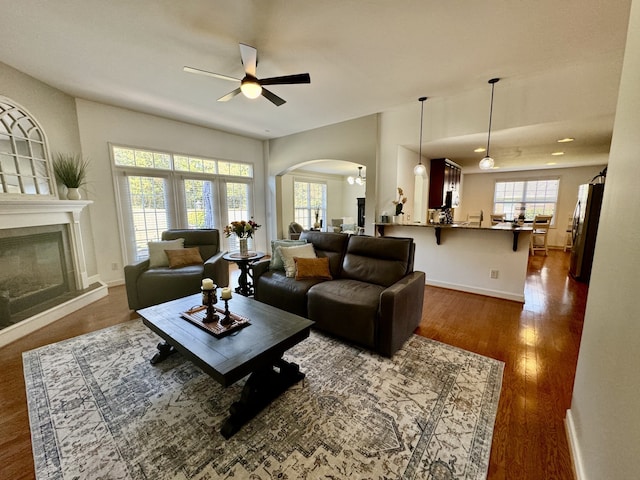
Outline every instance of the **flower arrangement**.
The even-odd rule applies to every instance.
[[[403,214],[402,209],[403,211],[403,205],[407,202],[407,198],[404,194],[403,189],[400,187],[397,188],[398,195],[397,200],[392,201],[395,205],[396,213],[394,214],[398,215]]]
[[[224,227],[224,233],[227,238],[234,234],[239,238],[252,238],[254,232],[261,226],[252,219],[248,221],[243,220],[239,221],[233,221],[228,225]]]

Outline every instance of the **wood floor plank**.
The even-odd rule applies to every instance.
[[[539,255],[530,258],[525,292],[525,304],[433,287],[425,287],[422,321],[415,333],[505,362],[503,383],[494,432],[488,476],[489,480],[505,480],[574,479],[564,427],[564,417],[570,405],[587,295],[587,286],[574,280],[568,275],[569,253],[552,250],[547,257]],[[109,289],[108,296],[28,336],[0,349],[0,479],[30,480],[35,478],[21,356],[24,351],[127,321],[136,316],[127,309],[125,288],[121,286]]]

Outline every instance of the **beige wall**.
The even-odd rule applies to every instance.
[[[489,214],[492,213],[494,186],[496,181],[505,180],[518,180],[532,178],[560,178],[560,187],[555,222],[555,226],[550,229],[548,241],[550,246],[564,246],[567,221],[573,213],[577,198],[578,186],[588,182],[603,169],[604,165],[599,166],[557,169],[538,171],[530,171],[472,174],[463,174],[461,203],[460,207],[455,210],[455,220],[465,220],[468,213],[481,210],[485,213],[483,225],[490,224]]]
[[[281,194],[282,198],[282,215],[279,230],[278,238],[287,238],[288,226],[290,222],[294,221],[294,200],[293,185],[295,180],[306,181],[322,181],[327,183],[327,222],[330,226],[332,218],[351,217],[357,222],[357,197],[365,197],[365,186],[349,185],[343,176],[321,174],[300,169],[296,169],[282,176]],[[354,165],[354,172],[358,168]]]
[[[367,179],[366,192],[366,218],[374,218],[376,198],[376,172],[378,128],[377,114],[280,138],[269,141],[269,151],[267,156],[269,180],[268,191],[273,193],[272,200],[266,199],[272,202],[271,212],[275,212],[277,208],[286,209],[281,193],[277,191],[275,177],[286,173],[296,168],[304,168],[304,164],[319,160],[339,160],[365,166]],[[285,210],[280,210],[270,219],[274,233],[272,239],[282,234],[283,225],[290,223]],[[370,234],[374,228],[370,226]]]
[[[56,89],[0,62],[0,94],[19,104],[27,110],[41,126],[47,137],[50,153],[54,158],[57,153],[82,154],[86,157],[81,147],[78,124],[78,120],[74,98]],[[92,213],[96,209],[92,205],[82,211],[81,218],[81,225],[87,272],[92,281],[98,280],[98,270],[92,232]],[[83,193],[86,199],[93,200],[90,189],[95,185],[91,184],[87,186],[89,195],[85,189]],[[66,189],[62,184],[58,188],[60,198],[66,198]]]
[[[640,114],[640,1],[634,0],[631,9],[630,20],[607,178],[603,201],[580,350],[571,406],[567,416],[568,424],[576,455],[580,480],[621,479],[637,478],[640,471],[640,457],[638,450],[640,443],[640,382],[638,354],[640,350],[640,309],[638,302],[640,287],[640,190],[638,183],[640,168],[638,163]]]
[[[95,201],[92,213],[98,221],[93,224],[96,249],[100,252],[98,259],[98,269],[103,280],[108,284],[116,284],[123,281],[123,266],[127,261],[124,253],[121,229],[117,213],[115,192],[112,176],[109,142],[122,145],[163,150],[180,153],[254,163],[254,209],[256,221],[261,224],[266,216],[265,207],[264,172],[262,155],[263,151],[262,141],[171,120],[98,103],[77,99],[77,107],[83,152],[93,160],[90,173]],[[262,228],[255,236],[256,248],[262,250],[266,249],[266,235]]]

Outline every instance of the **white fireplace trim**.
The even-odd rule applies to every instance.
[[[93,202],[88,200],[66,200],[44,199],[8,200],[0,199],[0,229],[19,228],[52,225],[67,225],[69,234],[77,289],[82,290],[87,289],[90,285],[87,270],[80,224],[80,217],[82,210]],[[0,347],[12,341],[62,317],[108,294],[106,284],[102,286],[54,308],[1,330],[0,335]]]

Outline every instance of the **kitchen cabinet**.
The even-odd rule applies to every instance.
[[[450,208],[459,206],[460,200],[461,167],[449,159],[443,158],[431,159],[430,177],[429,186],[429,203],[428,208],[433,209],[437,209],[445,206]]]

